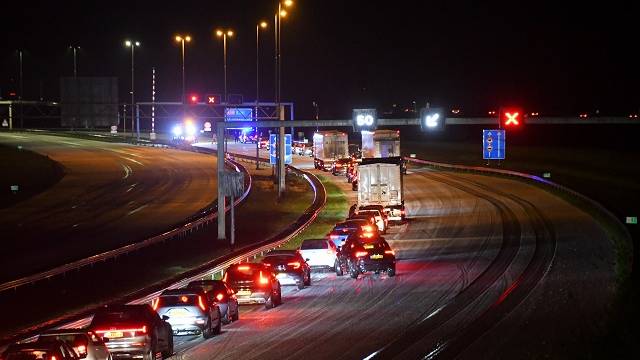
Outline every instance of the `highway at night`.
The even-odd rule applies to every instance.
[[[3,230],[4,247],[0,256],[5,267],[1,277],[5,281],[63,264],[128,244],[165,231],[182,222],[214,201],[216,181],[214,157],[171,149],[145,147],[54,136],[31,134],[0,134],[0,143],[46,155],[64,167],[65,175],[59,183],[35,197],[8,208],[0,209],[0,225]],[[36,246],[40,251],[26,251]],[[57,244],[64,239],[64,247]],[[47,233],[46,242],[42,235]]]

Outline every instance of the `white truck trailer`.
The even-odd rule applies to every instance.
[[[403,190],[402,157],[375,158],[363,158],[361,163],[358,167],[358,207],[370,205],[382,205],[388,215],[389,221],[404,221],[405,217],[405,212]]]
[[[400,135],[399,131],[393,130],[375,130],[374,132],[366,131],[362,131],[362,158],[379,158],[396,157],[401,156],[400,151]]]
[[[313,146],[314,164],[315,168],[320,170],[329,171],[335,161],[340,159],[349,158],[348,143],[348,135],[343,132],[333,130],[329,131],[320,131],[313,134]]]

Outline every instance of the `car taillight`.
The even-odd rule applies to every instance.
[[[50,360],[57,360],[56,356],[54,355],[53,354],[50,358]]]
[[[364,232],[371,232],[373,231],[373,227],[370,225],[365,225],[361,227]]]
[[[387,254],[394,255],[395,257],[395,252],[392,250],[385,250],[385,254]]]
[[[268,284],[268,278],[264,277],[262,271],[260,271],[259,274],[259,280],[260,284],[264,284],[262,285]]]
[[[299,267],[301,266],[300,262],[291,262],[286,265],[291,266],[295,269],[301,268]]]
[[[218,301],[222,301],[224,299],[224,295],[222,293],[218,293],[216,296],[216,298]]]
[[[157,299],[152,300],[152,307],[154,311],[158,309],[159,305],[160,298],[159,300],[159,298],[155,298]]]
[[[363,257],[369,254],[367,253],[369,252],[363,251],[359,251],[355,253],[355,256],[358,257]]]
[[[203,301],[201,296],[199,294],[198,297],[198,304],[200,308],[204,311],[206,311],[206,307]]]
[[[130,336],[130,337],[141,336],[147,334],[147,329],[146,325],[139,328],[112,329],[106,330],[96,330],[95,333],[99,334],[101,337],[110,338],[112,334],[118,334],[117,337]]]
[[[87,349],[85,345],[80,345],[76,347],[74,347],[74,348],[79,355],[85,355],[87,353]]]
[[[370,232],[365,232],[360,235],[360,237],[365,238],[369,238],[369,239],[375,236],[374,235],[374,234]]]

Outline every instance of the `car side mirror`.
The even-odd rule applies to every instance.
[[[163,321],[165,321],[169,320],[170,317],[166,315],[163,315],[162,318]]]

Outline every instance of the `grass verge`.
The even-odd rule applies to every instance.
[[[319,214],[315,221],[306,229],[290,241],[283,245],[283,249],[297,249],[304,239],[321,238],[325,237],[328,232],[330,232],[334,225],[347,217],[349,205],[346,196],[339,187],[320,174],[318,177],[325,187],[327,192],[327,202],[325,207]]]
[[[8,146],[0,145],[0,174],[3,174],[0,178],[0,208],[6,208],[39,194],[60,181],[64,175],[64,169],[62,165],[46,156],[12,146]],[[10,188],[14,185],[18,185],[18,191],[14,193]]]

